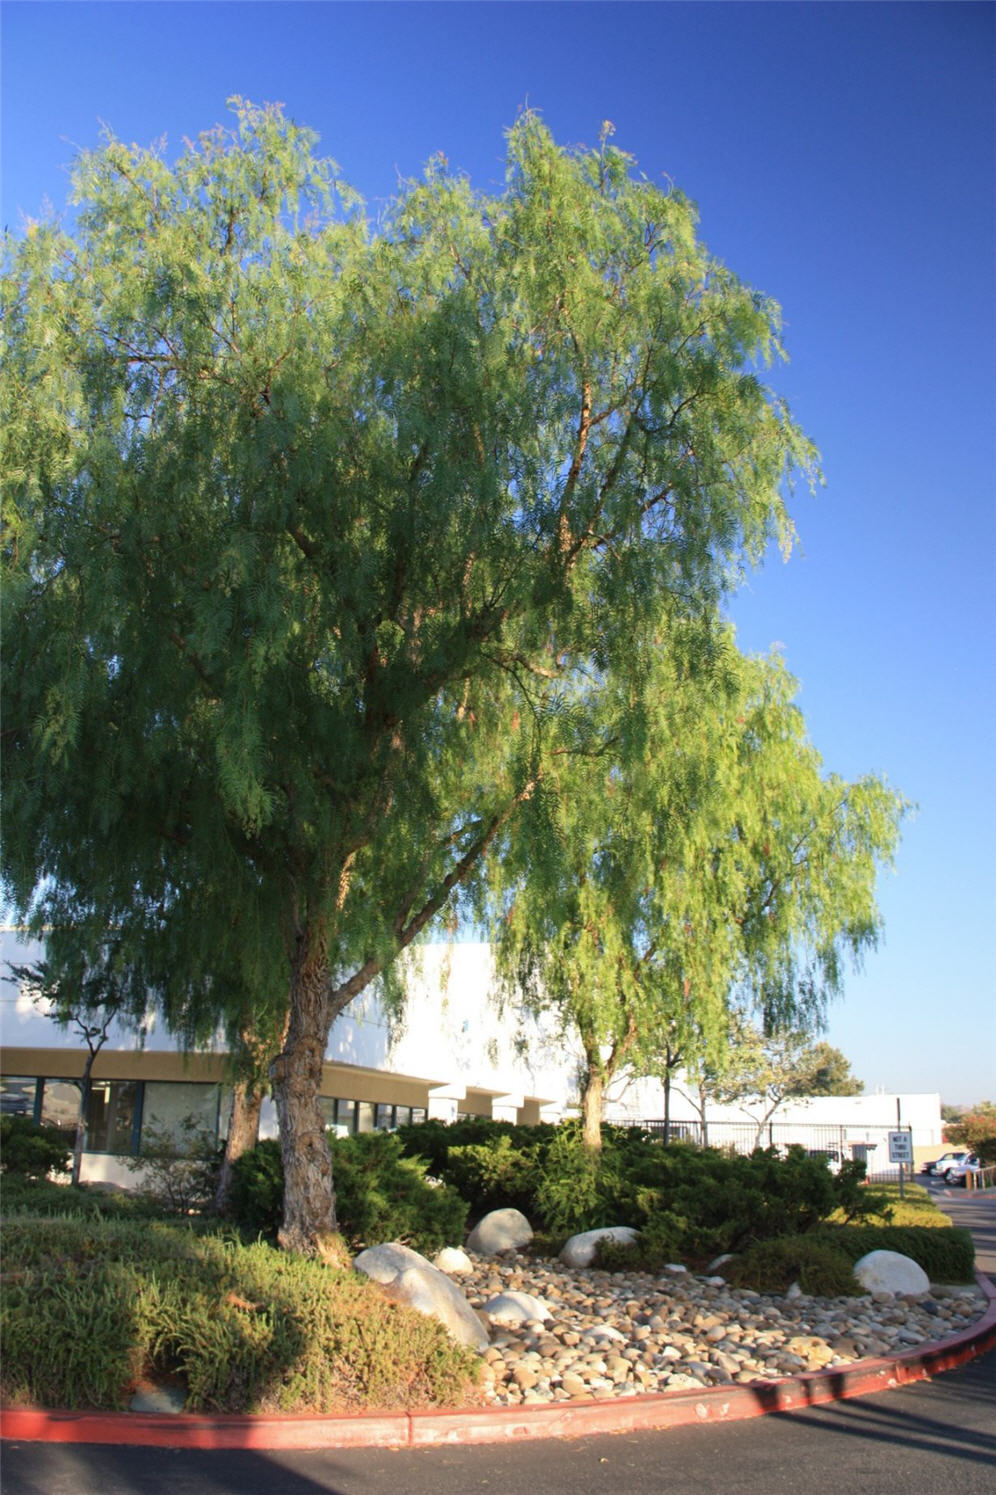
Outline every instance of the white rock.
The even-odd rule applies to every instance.
[[[366,1249],[354,1259],[354,1268],[381,1284],[389,1297],[419,1312],[437,1319],[457,1342],[481,1351],[488,1346],[489,1337],[483,1323],[458,1287],[443,1273],[417,1252],[396,1242]]]
[[[509,1290],[489,1299],[483,1306],[482,1312],[493,1322],[515,1324],[522,1323],[532,1320],[550,1320],[553,1315],[550,1307],[544,1299],[521,1291]]]
[[[580,1233],[569,1238],[559,1254],[560,1262],[571,1268],[587,1268],[594,1258],[600,1241],[607,1240],[624,1245],[633,1245],[638,1237],[638,1232],[632,1227],[620,1226],[602,1228]]]
[[[471,1274],[474,1270],[472,1261],[465,1251],[460,1248],[444,1247],[438,1252],[433,1261],[434,1267],[450,1276],[459,1276]]]
[[[407,1246],[394,1242],[371,1247],[359,1253],[353,1262],[354,1268],[381,1284],[390,1282],[410,1267],[432,1267],[427,1258]]]
[[[670,1263],[665,1265],[665,1270],[672,1274],[678,1275],[687,1274],[688,1268],[682,1264]]]
[[[491,1255],[525,1246],[533,1238],[533,1231],[528,1221],[521,1212],[512,1207],[493,1211],[484,1217],[471,1232],[466,1243],[469,1250],[481,1255]]]
[[[626,1336],[612,1325],[606,1325],[591,1327],[582,1331],[581,1338],[592,1342],[603,1341],[626,1342]]]
[[[907,1256],[889,1250],[877,1250],[866,1254],[854,1265],[854,1275],[867,1293],[890,1292],[896,1294],[923,1294],[928,1293],[930,1285],[928,1276],[918,1264]]]

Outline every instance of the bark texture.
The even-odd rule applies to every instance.
[[[274,1062],[271,1072],[278,1115],[284,1176],[284,1217],[278,1240],[283,1249],[325,1258],[334,1253],[336,1223],[331,1158],[318,1099],[330,1021],[327,949],[323,940],[302,930],[291,974],[289,1023],[283,1050]]]
[[[261,1108],[264,1097],[264,1087],[240,1080],[235,1086],[224,1154],[213,1204],[215,1214],[224,1214],[227,1210],[230,1198],[234,1164],[242,1155],[254,1147],[258,1138],[258,1131]]]

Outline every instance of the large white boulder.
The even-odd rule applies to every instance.
[[[489,1299],[483,1306],[482,1311],[493,1323],[520,1324],[532,1320],[545,1321],[554,1317],[549,1304],[542,1298],[518,1290],[509,1290]]]
[[[492,1255],[526,1246],[533,1238],[533,1231],[526,1217],[518,1209],[506,1208],[491,1212],[482,1218],[469,1235],[466,1243],[467,1249],[481,1255]]]
[[[889,1250],[875,1250],[860,1258],[854,1266],[854,1275],[867,1293],[884,1292],[915,1295],[928,1293],[930,1285],[928,1276],[918,1263],[906,1256]]]
[[[489,1344],[489,1336],[483,1322],[457,1286],[443,1273],[417,1252],[396,1242],[366,1249],[354,1259],[354,1267],[382,1285],[389,1297],[425,1315],[435,1317],[456,1341],[477,1350],[483,1350]]]
[[[631,1227],[618,1226],[595,1229],[577,1234],[569,1238],[561,1250],[559,1258],[562,1263],[571,1268],[587,1268],[595,1257],[599,1243],[606,1240],[625,1245],[633,1245],[638,1237],[638,1231]]]

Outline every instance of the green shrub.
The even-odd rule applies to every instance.
[[[5,1264],[7,1278],[3,1312],[4,1360],[0,1387],[7,1398],[52,1407],[125,1407],[138,1377],[175,1380],[186,1386],[188,1411],[329,1413],[364,1409],[462,1404],[474,1394],[479,1358],[455,1345],[436,1321],[397,1306],[360,1275],[282,1253],[260,1242],[248,1246],[217,1233],[166,1224],[150,1227],[69,1220],[20,1221],[11,1224]]]
[[[467,1213],[466,1203],[453,1188],[427,1180],[425,1162],[403,1155],[400,1140],[392,1133],[374,1132],[331,1141],[337,1220],[341,1232],[352,1248],[398,1239],[429,1255],[444,1244],[454,1244],[463,1239]],[[283,1175],[279,1144],[269,1138],[238,1160],[234,1167],[229,1216],[244,1230],[275,1237],[282,1217]]]
[[[974,1280],[974,1247],[970,1232],[961,1228],[938,1229],[931,1226],[887,1226],[827,1226],[817,1231],[815,1238],[841,1252],[853,1263],[869,1252],[876,1250],[889,1250],[910,1257],[922,1267],[932,1282],[947,1283],[970,1282]]]
[[[793,1282],[798,1282],[803,1292],[814,1296],[833,1297],[858,1295],[863,1291],[853,1275],[853,1263],[844,1253],[810,1235],[767,1239],[757,1242],[724,1267],[723,1274],[730,1285],[765,1292],[784,1293]]]
[[[527,1214],[532,1210],[534,1197],[537,1147],[516,1147],[510,1134],[500,1134],[489,1142],[454,1146],[450,1148],[440,1171],[448,1186],[456,1190],[468,1204],[471,1216],[475,1221],[492,1210],[509,1207],[516,1208]]]
[[[66,1134],[58,1128],[50,1126],[37,1126],[29,1118],[22,1116],[3,1116],[0,1120],[0,1161],[4,1175],[43,1179],[51,1172],[69,1173],[72,1154],[72,1144],[67,1142]]]
[[[261,1234],[275,1239],[282,1219],[283,1189],[283,1175],[280,1144],[276,1139],[269,1138],[262,1140],[236,1160],[232,1167],[228,1209],[228,1216],[243,1229],[251,1234]]]
[[[70,1215],[93,1218],[162,1219],[164,1212],[157,1204],[134,1193],[111,1191],[99,1185],[72,1185],[44,1179],[35,1179],[14,1175],[4,1175],[0,1189],[0,1211],[6,1219],[19,1213],[40,1216],[63,1216]]]
[[[421,1159],[403,1156],[400,1140],[389,1132],[377,1131],[335,1140],[331,1143],[339,1229],[354,1250],[386,1241],[401,1241],[426,1254],[463,1240],[468,1207],[457,1191],[444,1183],[427,1181],[425,1164]]]

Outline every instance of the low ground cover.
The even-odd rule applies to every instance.
[[[334,1413],[379,1408],[464,1405],[474,1399],[479,1369],[478,1357],[454,1344],[436,1321],[390,1303],[373,1283],[358,1274],[283,1253],[262,1241],[248,1244],[226,1233],[177,1223],[21,1216],[6,1222],[2,1323],[4,1358],[0,1385],[8,1401],[54,1407],[124,1409],[136,1387],[147,1381],[182,1383],[188,1411]]]
[[[231,1221],[168,1218],[159,1205],[135,1195],[113,1196],[7,1172],[2,1180],[5,1229],[2,1392],[10,1400],[70,1408],[126,1406],[134,1388],[149,1380],[182,1384],[188,1410],[325,1412],[467,1404],[479,1393],[479,1358],[456,1346],[434,1320],[403,1310],[360,1274],[282,1253],[270,1242],[279,1222],[282,1181],[278,1146],[264,1142],[239,1164]],[[605,1247],[598,1265],[618,1270],[659,1272],[670,1262],[701,1270],[717,1255],[733,1254],[722,1270],[731,1284],[779,1294],[794,1280],[808,1293],[835,1297],[858,1291],[852,1264],[869,1250],[891,1249],[913,1257],[935,1282],[971,1282],[974,1257],[970,1235],[952,1227],[924,1190],[908,1185],[901,1201],[889,1187],[866,1188],[859,1165],[834,1174],[799,1148],[784,1159],[763,1150],[749,1157],[663,1146],[637,1132],[607,1129],[604,1153],[593,1159],[572,1127],[511,1128],[477,1123],[458,1128],[427,1127],[422,1152],[416,1127],[399,1137],[380,1133],[333,1142],[340,1223],[349,1252],[385,1240],[402,1240],[426,1254],[461,1241],[467,1224],[491,1208],[515,1203],[534,1224],[536,1254],[554,1256],[568,1233],[608,1224],[631,1224],[640,1232],[635,1247]]]

